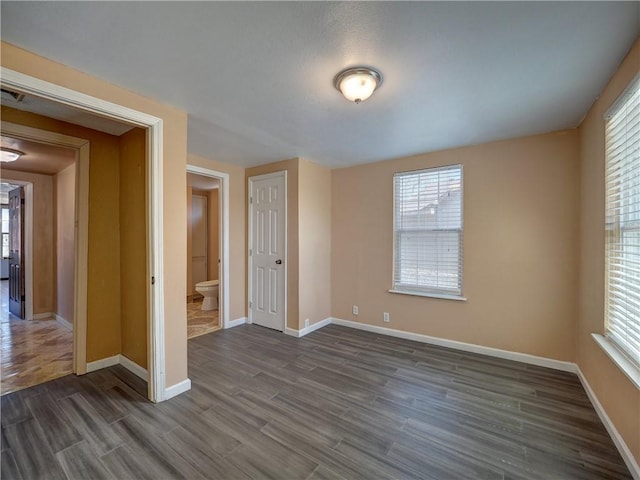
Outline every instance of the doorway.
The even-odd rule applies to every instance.
[[[287,210],[286,199],[286,171],[249,177],[249,322],[283,332],[286,324],[286,257]]]
[[[81,160],[76,148],[51,142],[50,133],[2,121],[2,146],[20,152],[19,156],[3,164],[0,194],[3,215],[2,296],[2,355],[1,390],[3,394],[15,391],[72,373],[74,356],[74,326],[79,324],[75,314],[76,217],[77,191],[76,176]],[[82,145],[87,141],[74,139]],[[81,343],[77,350],[84,349]]]
[[[187,293],[187,329],[188,339],[213,332],[222,328],[227,328],[229,323],[229,293],[228,289],[229,267],[228,261],[229,255],[228,241],[229,213],[228,174],[192,165],[187,165]]]

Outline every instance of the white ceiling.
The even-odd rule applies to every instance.
[[[640,2],[281,2],[1,2],[1,35],[4,40],[184,110],[189,114],[188,151],[221,161],[248,166],[299,156],[330,166],[342,166],[573,127],[577,126],[640,32]],[[361,64],[374,66],[384,74],[384,83],[371,99],[358,106],[345,101],[332,86],[332,79],[341,68]]]
[[[187,186],[191,187],[197,190],[201,190],[206,191],[213,190],[219,188],[219,180],[216,178],[209,177],[192,173],[187,173]]]

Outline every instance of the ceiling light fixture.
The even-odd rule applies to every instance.
[[[383,78],[380,72],[368,67],[356,67],[346,69],[338,73],[334,79],[334,87],[341,92],[346,99],[358,104],[369,98],[378,87],[382,84]]]
[[[20,151],[4,147],[0,147],[0,162],[6,163],[15,161],[19,159],[25,153]]]

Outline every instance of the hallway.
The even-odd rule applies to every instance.
[[[0,290],[1,300],[0,323],[0,348],[1,352],[0,365],[0,394],[2,395],[51,380],[72,373],[73,332],[54,319],[30,320],[22,320],[9,313],[8,302],[9,280],[2,280]]]

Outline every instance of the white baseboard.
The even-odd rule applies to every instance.
[[[332,323],[333,319],[331,316],[322,320],[300,330],[293,329],[286,326],[284,333],[291,336],[298,337],[302,337],[314,331],[324,327]]]
[[[53,314],[57,322],[61,324],[64,327],[70,330],[73,330],[73,326],[71,323],[61,316],[57,314]]]
[[[164,400],[167,400],[187,391],[191,389],[191,382],[188,378],[180,382],[165,389],[165,395]]]
[[[121,365],[140,378],[148,382],[148,371],[123,355],[119,355],[120,366]]]
[[[86,371],[88,373],[105,368],[116,365],[120,364],[120,355],[116,355],[114,356],[87,363]]]
[[[576,364],[576,372],[586,392],[588,397],[614,443],[635,480],[640,480],[640,466],[604,409],[580,368]]]
[[[577,368],[575,363],[546,358],[528,354],[515,352],[446,339],[415,333],[377,326],[336,318],[332,318],[331,323],[338,325],[391,336],[454,349],[491,356],[564,371],[575,373]]]
[[[36,320],[49,319],[53,319],[55,318],[55,314],[51,312],[44,312],[42,313],[34,314],[27,320]]]
[[[242,317],[237,319],[231,320],[224,326],[225,329],[234,327],[247,323],[247,317]]]
[[[148,381],[148,371],[123,355],[115,355],[107,358],[87,363],[87,373],[119,364],[143,380]]]

